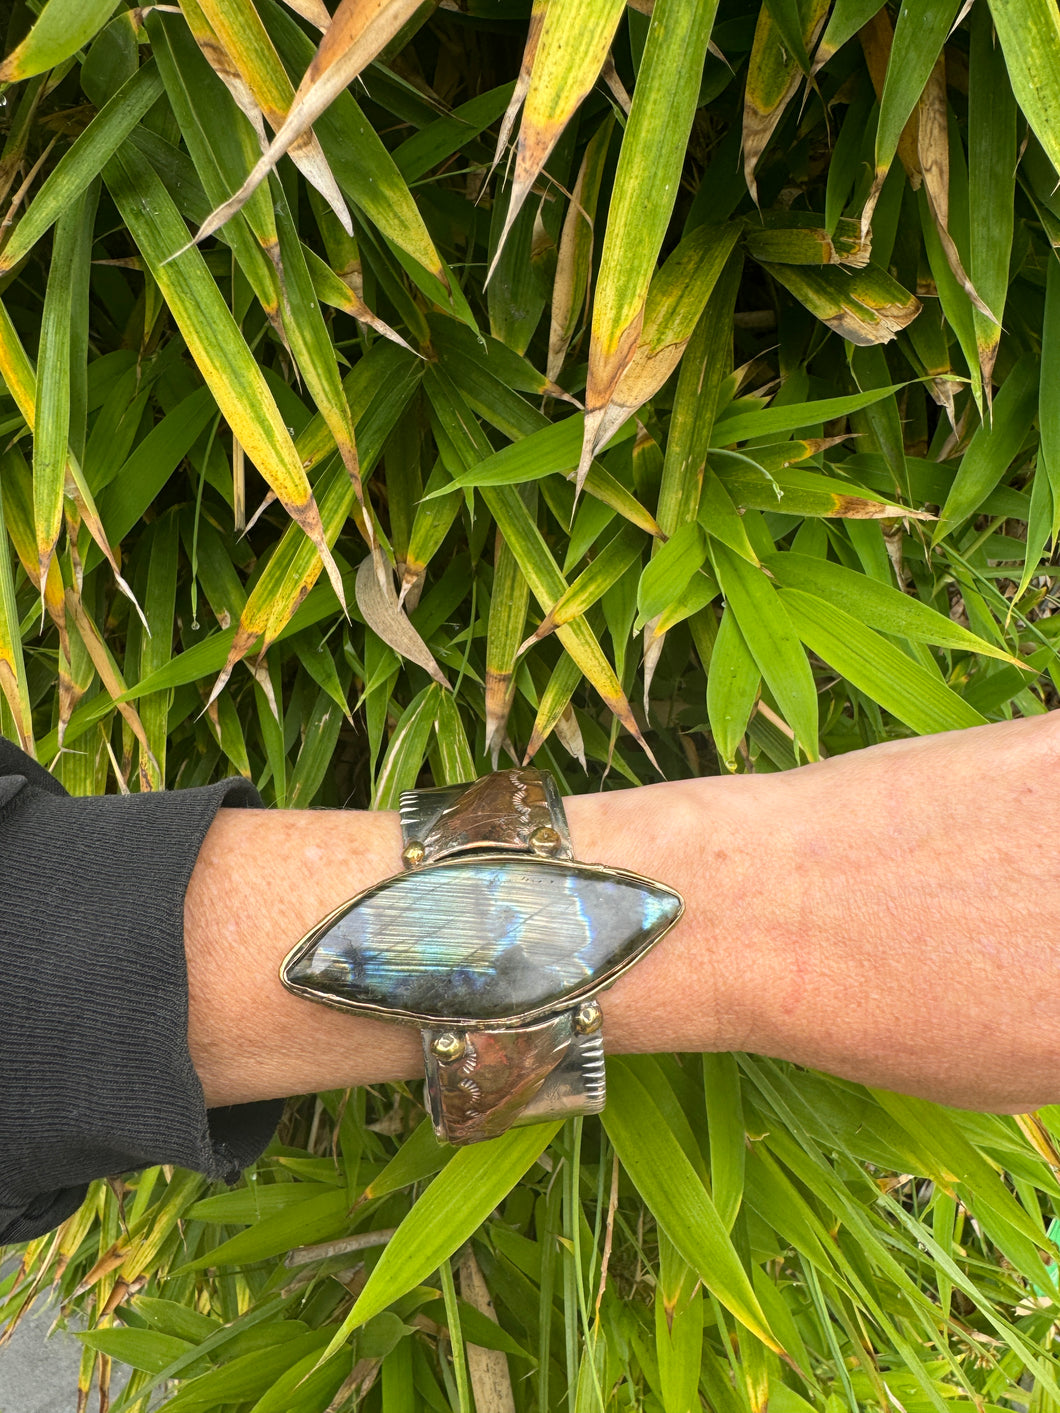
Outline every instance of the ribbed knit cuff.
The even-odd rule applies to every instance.
[[[0,1242],[23,1240],[47,1230],[77,1208],[90,1179],[165,1162],[231,1180],[266,1147],[283,1109],[278,1101],[207,1112],[187,1043],[187,979],[183,935],[184,900],[192,870],[212,820],[221,806],[261,806],[251,784],[238,778],[208,787],[155,794],[75,798],[39,786],[29,770],[29,781],[0,813]]]

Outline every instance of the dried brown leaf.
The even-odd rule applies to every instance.
[[[423,639],[413,626],[400,606],[393,585],[391,570],[377,545],[376,552],[365,557],[357,569],[355,584],[356,602],[369,628],[399,655],[419,665],[440,685],[448,687],[449,683]]]

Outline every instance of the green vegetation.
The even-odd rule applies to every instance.
[[[897,11],[867,0],[481,0],[442,5],[345,0],[318,57],[321,0],[192,0],[146,12],[107,0],[16,4],[0,68],[0,722],[76,793],[185,787],[242,772],[278,807],[393,805],[417,781],[455,782],[524,756],[554,770],[568,792],[723,770],[773,771],[882,740],[1045,711],[1059,680],[1050,558],[1060,520],[1060,26],[1054,0],[909,0]],[[644,1410],[779,1413],[1060,1407],[1053,1339],[1060,1109],[1016,1118],[959,1113],[742,1055],[613,1060],[604,1119],[526,1131],[456,1154],[435,1144],[414,1087],[328,1094],[294,1105],[269,1156],[232,1192],[160,1168],[94,1187],[85,1206],[0,1283],[0,1325],[52,1285],[88,1318],[81,1392],[117,1358],[137,1371],[111,1413],[140,1413],[163,1387],[166,1410]]]

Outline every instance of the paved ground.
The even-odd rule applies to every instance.
[[[81,1350],[81,1343],[71,1332],[58,1330],[48,1339],[47,1333],[55,1317],[55,1305],[42,1302],[19,1325],[9,1343],[0,1348],[0,1413],[76,1413],[77,1381]]]

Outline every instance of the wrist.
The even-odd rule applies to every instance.
[[[685,897],[685,914],[672,930],[602,997],[608,1052],[756,1049],[761,1027],[768,956],[767,899],[762,894],[762,870],[769,867],[765,836],[769,824],[768,777],[706,777],[565,799],[576,858],[631,870],[676,888]]]

